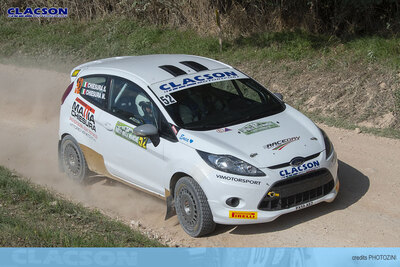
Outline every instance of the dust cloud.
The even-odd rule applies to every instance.
[[[59,113],[62,95],[70,82],[68,74],[59,73],[52,71],[24,68],[0,64],[0,123],[1,127],[0,136],[0,165],[7,167],[37,183],[62,194],[67,198],[81,203],[86,206],[95,207],[110,215],[127,222],[133,221],[139,222],[144,215],[162,223],[165,212],[165,203],[160,200],[116,182],[110,182],[109,179],[103,177],[91,179],[90,185],[81,185],[69,180],[64,174],[59,172],[58,167],[57,147],[58,143]]]

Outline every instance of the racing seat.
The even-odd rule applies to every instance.
[[[116,107],[121,110],[128,113],[133,114],[133,115],[138,114],[138,111],[131,97],[124,96],[119,99],[120,100],[116,103]]]

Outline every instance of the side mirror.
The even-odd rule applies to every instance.
[[[142,124],[144,125],[137,126],[137,127],[133,129],[133,134],[137,136],[144,137],[148,137],[152,142],[155,147],[157,147],[158,146],[160,142],[160,138],[158,132],[158,130],[154,125],[150,124]]]
[[[279,93],[274,93],[274,95],[282,101],[283,101],[283,95]]]

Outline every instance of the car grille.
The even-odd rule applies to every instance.
[[[290,166],[290,162],[287,162],[280,164],[267,167],[270,169],[277,169],[284,168]],[[314,154],[304,158],[304,161],[307,161],[315,158],[321,154],[319,153],[315,153],[317,154]]]
[[[273,211],[286,209],[303,204],[322,197],[328,194],[334,188],[334,181],[332,176],[327,169],[322,169],[302,175],[295,176],[278,182],[273,185],[265,195],[259,204],[258,209],[266,211]]]

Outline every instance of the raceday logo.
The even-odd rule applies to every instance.
[[[298,137],[293,137],[276,141],[271,143],[264,146],[263,147],[264,149],[281,150],[286,146],[291,143],[299,140],[300,138],[300,136],[296,136]]]

